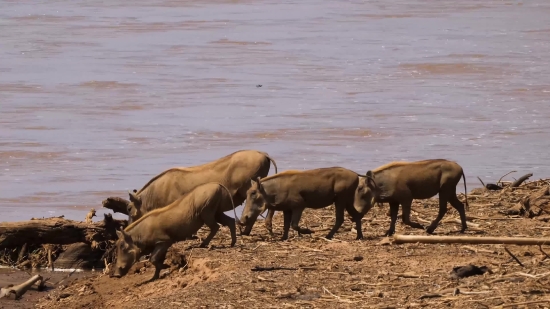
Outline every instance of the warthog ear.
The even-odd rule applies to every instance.
[[[254,183],[258,184],[259,186],[260,182],[259,183],[260,179],[258,176],[255,180],[255,178],[251,178],[251,184],[254,185]]]
[[[123,234],[124,232],[122,230],[122,226],[120,230],[116,230],[116,233],[119,239],[124,239],[124,235]]]
[[[373,172],[370,169],[368,172],[367,170],[366,176],[367,180],[367,184],[368,186],[373,188],[377,188],[377,185],[375,181]]]
[[[118,237],[124,241],[124,248],[128,248],[132,243],[133,245],[133,241],[130,235],[128,235],[121,227],[121,230],[117,230],[116,232]]]
[[[135,189],[134,192],[130,191],[127,193],[129,193],[129,197],[130,201],[136,203],[140,203],[141,201],[140,197],[136,195]]]

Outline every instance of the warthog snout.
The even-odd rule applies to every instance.
[[[116,278],[121,278],[127,274],[128,270],[123,268],[124,267],[116,267],[114,273],[109,277]]]
[[[247,226],[249,223],[251,219],[252,218],[248,215],[243,215],[239,221],[238,219],[238,224],[242,226]]]

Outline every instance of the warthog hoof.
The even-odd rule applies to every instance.
[[[428,228],[427,226],[426,232],[429,234],[433,234],[434,230],[435,232],[436,227],[429,226]]]
[[[388,237],[393,235],[395,234],[395,230],[393,229],[389,229],[384,235],[384,237]]]

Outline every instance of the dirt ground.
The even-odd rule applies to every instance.
[[[300,224],[314,230],[315,234],[299,236],[294,232],[288,241],[279,241],[282,230],[282,213],[277,213],[274,219],[275,238],[270,238],[261,221],[256,222],[251,236],[240,237],[235,248],[229,247],[230,239],[228,228],[222,228],[208,249],[197,248],[200,240],[181,242],[173,246],[170,252],[172,260],[185,255],[185,259],[171,263],[178,266],[163,271],[161,279],[151,283],[145,283],[153,275],[153,268],[147,261],[136,264],[128,275],[120,279],[111,278],[107,275],[91,275],[43,293],[44,297],[37,302],[37,308],[302,308],[486,308],[498,306],[505,308],[550,308],[550,259],[543,251],[550,252],[549,247],[505,245],[423,244],[392,244],[383,235],[389,226],[388,205],[372,208],[363,221],[364,240],[356,240],[351,221],[347,221],[332,241],[323,239],[335,220],[332,206],[322,210],[306,210]],[[506,188],[501,191],[472,190],[467,197],[470,203],[468,236],[550,237],[550,224],[546,214],[531,218],[518,215],[513,216],[502,214],[526,197],[549,186],[548,179],[525,184],[519,188]],[[412,218],[425,225],[436,217],[438,203],[435,199],[414,202]],[[454,222],[459,215],[449,207],[449,211],[436,231],[435,235],[458,235],[460,225]],[[489,271],[484,274],[454,280],[450,275],[453,267],[469,265],[489,267]],[[427,235],[424,231],[398,223],[396,234]],[[505,251],[505,247],[520,261],[522,266]],[[205,237],[207,228],[199,231],[199,237]]]
[[[36,284],[31,287],[23,296],[20,300],[14,300],[13,296],[0,299],[0,309],[19,309],[34,308],[39,299],[56,287],[63,285],[69,285],[74,281],[87,276],[98,276],[90,272],[77,272],[73,273],[40,271],[23,271],[12,268],[0,268],[0,287],[4,288],[10,285],[17,285],[22,283],[29,279],[32,275],[39,274],[46,280],[45,286],[43,290],[39,290]]]

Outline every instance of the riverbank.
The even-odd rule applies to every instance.
[[[135,265],[128,275],[119,280],[100,273],[83,277],[46,292],[36,292],[41,298],[26,293],[20,302],[35,303],[38,308],[147,308],[161,306],[165,308],[227,308],[248,307],[279,308],[283,306],[306,308],[349,308],[353,307],[388,308],[420,307],[483,308],[520,303],[532,302],[529,308],[542,308],[548,305],[550,260],[547,247],[505,245],[423,244],[393,244],[382,236],[388,227],[387,207],[375,207],[364,219],[363,230],[366,240],[356,241],[351,222],[347,220],[332,242],[323,238],[334,221],[334,210],[330,207],[322,210],[306,210],[301,224],[315,231],[312,235],[298,236],[292,233],[289,241],[282,242],[278,240],[282,231],[282,213],[277,213],[274,218],[275,239],[270,238],[260,222],[255,225],[251,236],[240,237],[235,248],[229,247],[230,239],[228,229],[222,228],[213,241],[210,249],[198,248],[199,240],[185,241],[172,247],[168,263],[172,267],[162,273],[161,279],[151,283],[145,283],[152,275],[153,269],[147,261]],[[470,206],[467,236],[531,237],[550,237],[548,179],[525,183],[520,188],[506,188],[500,191],[472,190],[468,195]],[[412,218],[425,225],[436,217],[438,203],[437,198],[414,202]],[[436,235],[459,235],[458,215],[451,207],[436,231]],[[453,267],[471,265],[490,269],[486,273],[457,280],[450,277]],[[425,235],[424,231],[397,224],[397,234]],[[534,196],[540,197],[532,201],[526,210],[525,201]],[[204,228],[199,231],[199,237],[205,237],[208,230]],[[517,258],[521,265],[507,253],[506,249]]]

